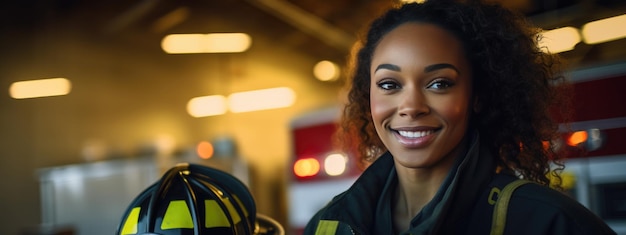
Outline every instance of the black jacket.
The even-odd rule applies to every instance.
[[[489,234],[492,220],[493,204],[497,196],[494,192],[518,178],[508,174],[496,174],[493,159],[486,149],[479,149],[480,144],[477,136],[473,141],[466,155],[459,159],[435,196],[412,221],[408,231],[394,231],[391,213],[391,196],[397,184],[397,178],[391,153],[386,153],[369,166],[349,189],[336,197],[316,214],[307,225],[304,232],[305,235],[321,234],[325,235],[334,234],[382,235],[401,234]],[[509,204],[504,234],[616,234],[601,219],[569,196],[544,186],[536,184],[527,184],[516,190]]]

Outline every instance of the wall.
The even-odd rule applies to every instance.
[[[40,223],[40,200],[36,169],[84,162],[88,161],[83,153],[87,146],[107,150],[97,160],[134,157],[146,153],[146,148],[162,135],[174,139],[179,152],[187,151],[200,141],[231,135],[238,145],[240,156],[250,163],[252,174],[252,191],[257,200],[258,211],[285,222],[285,185],[287,173],[287,161],[291,152],[288,128],[290,119],[299,114],[318,108],[337,104],[341,83],[323,83],[314,79],[311,72],[312,66],[317,62],[296,52],[281,49],[281,45],[255,40],[250,51],[241,54],[225,55],[167,55],[158,50],[158,43],[148,41],[144,47],[121,46],[108,38],[96,39],[55,28],[29,33],[16,33],[10,36],[20,39],[15,43],[2,46],[3,52],[0,58],[0,85],[4,93],[0,98],[0,189],[0,203],[3,209],[0,221],[0,234],[16,234]],[[193,97],[218,94],[227,95],[233,92],[275,87],[288,86],[296,91],[297,99],[294,106],[281,109],[199,118],[190,117],[185,110],[187,101]],[[7,91],[12,82],[47,77],[68,77],[72,83],[72,92],[65,96],[19,100],[11,99]]]

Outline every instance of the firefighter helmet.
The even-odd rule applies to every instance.
[[[284,234],[282,226],[267,216],[257,215],[255,202],[247,187],[235,177],[225,172],[212,168],[194,164],[185,163],[177,165],[166,172],[161,179],[146,189],[134,199],[127,209],[117,230],[117,235],[178,235],[225,234],[231,235],[274,234]]]

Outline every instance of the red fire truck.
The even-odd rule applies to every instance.
[[[332,143],[332,136],[335,131],[340,112],[339,107],[328,107],[299,116],[291,122],[293,157],[291,179],[288,190],[289,206],[288,216],[289,224],[285,228],[287,234],[301,234],[304,227],[308,221],[313,215],[336,195],[346,190],[356,179],[360,173],[355,161],[344,153],[336,151]]]
[[[564,185],[570,194],[601,217],[620,234],[626,234],[626,62],[614,64],[589,67],[570,71],[567,76],[573,84],[574,94],[572,98],[574,111],[570,125],[563,128],[563,139],[555,142],[557,148],[583,150],[583,154],[565,159]],[[302,230],[313,214],[339,193],[345,191],[354,181],[360,173],[355,161],[342,153],[334,151],[331,142],[331,136],[335,130],[335,125],[340,113],[338,108],[329,108],[312,112],[296,118],[291,123],[293,146],[292,174],[288,191],[289,202],[288,223],[286,229],[289,234],[301,234]]]
[[[603,219],[619,234],[626,234],[626,63],[617,63],[573,70],[567,75],[573,84],[574,94],[572,98],[574,110],[569,128],[561,128],[565,131],[562,143],[564,147],[578,146],[583,150],[582,154],[565,160],[564,178],[568,179],[569,192],[579,201],[597,214]]]

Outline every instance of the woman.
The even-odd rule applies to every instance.
[[[555,155],[552,149],[544,147],[544,143],[556,138],[558,124],[551,119],[547,109],[561,100],[559,84],[564,78],[559,75],[557,59],[536,47],[537,30],[524,22],[524,18],[500,7],[478,3],[459,3],[431,0],[421,4],[407,4],[391,10],[373,22],[356,56],[354,73],[351,79],[348,103],[345,108],[342,123],[344,134],[341,139],[348,148],[356,146],[356,155],[371,163],[351,188],[336,197],[313,217],[305,229],[306,234],[488,234],[494,226],[492,216],[497,199],[506,185],[520,178],[537,183],[520,186],[504,208],[509,210],[502,228],[505,234],[610,234],[614,233],[603,221],[573,199],[549,187],[550,162]]]

